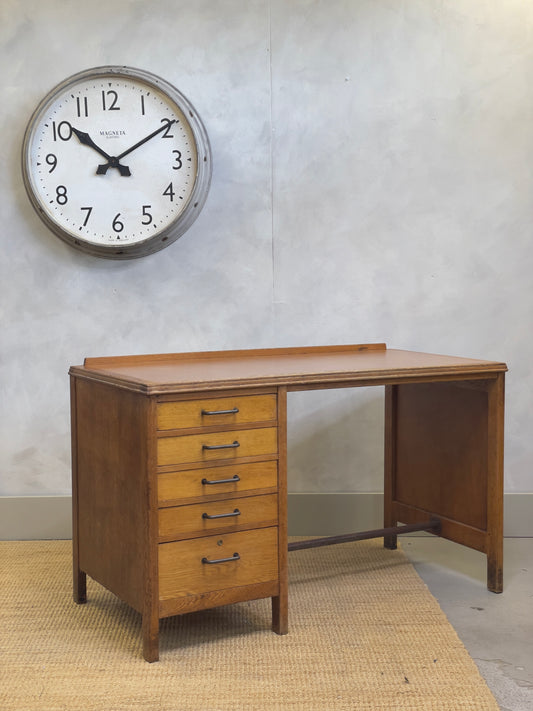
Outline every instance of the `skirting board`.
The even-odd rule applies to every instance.
[[[288,496],[289,535],[327,536],[382,527],[383,495],[378,493],[295,493]],[[18,497],[0,497],[0,540],[70,539],[72,533],[70,496],[38,496]],[[533,493],[519,494],[506,494],[504,498],[504,529],[506,537],[533,537]]]

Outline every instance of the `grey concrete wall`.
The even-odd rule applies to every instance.
[[[533,416],[530,404],[533,353],[531,272],[533,264],[533,4],[523,1],[463,0],[448,4],[437,0],[151,0],[93,0],[89,3],[52,0],[4,0],[0,3],[1,113],[0,404],[0,495],[67,495],[70,491],[68,366],[92,355],[378,341],[397,347],[508,361],[506,492],[532,492]],[[174,83],[198,108],[212,141],[214,168],[211,191],[203,213],[184,237],[164,251],[135,262],[111,262],[79,254],[51,235],[35,215],[24,192],[19,165],[21,141],[30,114],[43,95],[69,74],[102,64],[124,64],[147,69]],[[294,492],[370,492],[382,490],[382,394],[367,390],[291,394],[289,443],[290,489]]]

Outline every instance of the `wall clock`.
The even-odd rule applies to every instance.
[[[212,166],[208,136],[199,116],[187,98],[168,82],[146,71],[117,66],[104,66],[81,72],[70,77],[49,92],[37,107],[28,124],[23,142],[22,167],[24,182],[29,198],[40,217],[55,234],[75,248],[100,257],[123,259],[143,256],[161,249],[177,239],[189,228],[203,207],[209,188]]]

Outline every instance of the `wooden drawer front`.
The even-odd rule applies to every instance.
[[[268,495],[254,496],[168,508],[159,509],[159,541],[183,539],[193,536],[210,534],[214,531],[235,530],[260,526],[277,526],[277,495]]]
[[[272,527],[189,540],[159,544],[159,599],[163,600],[277,580],[278,576],[278,527]],[[229,562],[211,563],[202,563],[203,558],[210,561],[230,558]],[[233,558],[234,554],[238,554],[239,560]]]
[[[158,498],[159,506],[177,505],[177,503],[187,503],[187,499],[212,499],[222,496],[226,498],[233,494],[247,493],[254,490],[277,489],[277,461],[272,461],[214,467],[161,474],[158,477]]]
[[[223,459],[236,459],[244,457],[277,454],[277,427],[263,428],[171,437],[159,437],[158,442],[158,464],[162,466],[181,463],[195,463]]]
[[[263,422],[277,419],[276,395],[272,394],[267,395],[243,396],[160,403],[157,408],[157,425],[159,430],[179,429],[218,425],[230,425],[252,422]]]

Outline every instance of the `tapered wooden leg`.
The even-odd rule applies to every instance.
[[[491,592],[499,593],[503,592],[503,511],[504,477],[503,467],[504,463],[504,411],[505,389],[505,373],[500,373],[496,379],[489,384],[488,391],[488,429],[487,516],[487,587]]]
[[[385,536],[384,539],[384,548],[391,550],[396,550],[397,548],[397,536],[395,535],[391,535],[389,536]]]
[[[143,615],[142,621],[143,643],[143,657],[148,662],[155,662],[159,660],[159,619],[151,613]]]
[[[487,587],[489,591],[496,593],[503,593],[503,545],[501,551],[493,551],[487,554]]]
[[[73,571],[73,597],[75,602],[79,604],[86,603],[86,573],[79,568],[79,526],[78,503],[78,484],[77,461],[77,423],[76,400],[76,387],[75,380],[71,375],[71,436],[72,442],[71,446],[72,468],[72,549]]]
[[[76,513],[73,529],[72,559],[73,561],[73,598],[76,603],[81,604],[86,603],[87,598],[86,593],[86,573],[80,569],[79,564],[78,535],[77,515]]]
[[[284,635],[288,633],[288,596],[286,594],[275,597],[272,597],[272,628],[274,632],[280,635]]]
[[[83,604],[87,602],[86,589],[86,573],[82,571],[75,564],[73,572],[73,597],[75,602],[79,604]]]
[[[278,435],[278,561],[279,595],[272,598],[272,630],[280,635],[288,634],[288,536],[287,513],[287,388],[283,386],[278,388],[277,395]]]
[[[393,509],[394,485],[395,473],[394,469],[395,435],[396,429],[395,425],[396,415],[397,386],[385,386],[385,430],[384,453],[384,528],[397,526],[397,521]],[[397,549],[397,535],[392,534],[384,536],[384,547],[391,550]]]

